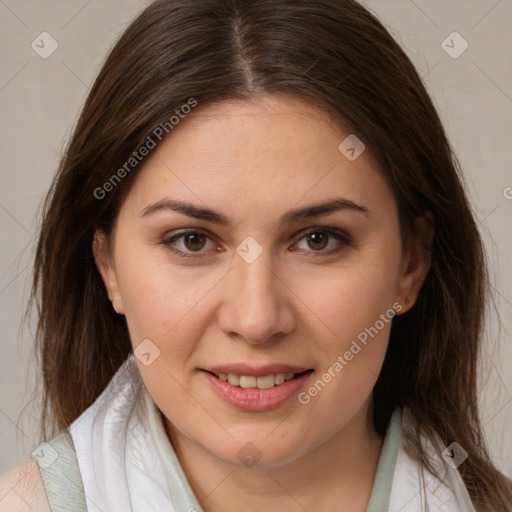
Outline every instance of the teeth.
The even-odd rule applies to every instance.
[[[257,387],[257,377],[252,376],[248,376],[242,375],[239,379],[239,383],[240,387],[245,388],[253,388]]]
[[[235,374],[228,374],[227,376],[227,380],[229,383],[230,384],[234,386],[239,386],[240,382],[240,376]]]
[[[220,373],[219,374],[215,374],[221,381],[226,382],[233,386],[237,386],[246,389],[269,389],[275,386],[280,385],[287,381],[291,380],[295,374],[293,373],[280,373],[257,377],[254,376]]]
[[[258,389],[268,389],[274,387],[276,383],[275,380],[275,376],[273,375],[269,375],[265,376],[261,376],[257,378],[257,383],[256,385]]]

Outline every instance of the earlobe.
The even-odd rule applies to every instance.
[[[396,299],[403,307],[399,314],[402,314],[411,309],[414,305],[425,280],[431,267],[431,250],[434,233],[434,220],[431,212],[426,212],[424,217],[417,218],[415,223],[416,231],[416,238],[410,245],[403,257],[396,293]]]
[[[113,303],[114,310],[119,314],[122,314],[122,303],[118,287],[117,278],[112,259],[108,245],[107,235],[103,232],[99,230],[96,230],[92,242],[92,250],[96,265],[101,276],[106,289],[109,300]]]

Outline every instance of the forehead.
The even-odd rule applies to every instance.
[[[336,123],[327,112],[314,104],[298,98],[277,93],[248,101],[230,100],[200,106],[190,115],[185,117],[168,138],[166,146],[174,152],[183,144],[189,150],[193,146],[198,155],[213,155],[218,157],[224,154],[231,159],[252,160],[262,158],[272,152],[282,154],[284,158],[294,159],[292,155],[304,156],[314,148],[316,153],[334,150],[331,143],[348,131],[340,123]]]
[[[261,210],[278,212],[280,204],[289,206],[305,201],[318,202],[341,194],[356,202],[363,203],[372,195],[384,197],[389,191],[369,151],[365,149],[356,159],[349,159],[340,148],[349,137],[355,136],[316,105],[297,98],[280,95],[273,95],[249,101],[226,101],[198,107],[181,121],[147,159],[133,185],[130,200],[142,209],[149,200],[161,199],[165,196],[185,198],[210,205],[235,205],[249,213]]]

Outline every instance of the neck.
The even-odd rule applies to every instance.
[[[274,467],[249,467],[231,464],[218,458],[200,446],[184,436],[166,420],[165,424],[170,440],[191,486],[205,512],[240,510],[251,512],[264,509],[270,512],[286,510],[339,510],[339,503],[345,503],[343,510],[347,512],[365,512],[370,496],[384,439],[374,430],[368,402],[339,432],[309,453],[286,464]]]

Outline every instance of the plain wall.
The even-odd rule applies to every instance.
[[[0,364],[0,473],[26,458],[39,442],[38,402],[29,403],[36,384],[34,376],[35,361],[32,352],[34,322],[19,330],[27,299],[35,237],[35,214],[57,168],[59,157],[91,85],[111,44],[135,14],[150,2],[133,0],[71,0],[5,0],[0,2],[0,113],[0,320],[2,328]],[[501,330],[495,317],[490,317],[487,332],[489,355],[482,372],[483,387],[481,392],[482,414],[491,452],[498,466],[512,478],[512,425],[512,374],[511,369],[512,291],[511,263],[512,175],[510,166],[512,159],[512,37],[512,2],[508,0],[368,0],[363,3],[382,20],[415,63],[441,115],[464,172],[469,192],[487,246],[493,279],[497,309],[501,317]],[[41,32],[48,32],[58,43],[58,49],[46,59],[41,58],[30,45]],[[455,30],[470,44],[461,57],[453,58],[442,49],[442,42]],[[452,52],[459,50],[462,39],[449,40]]]

